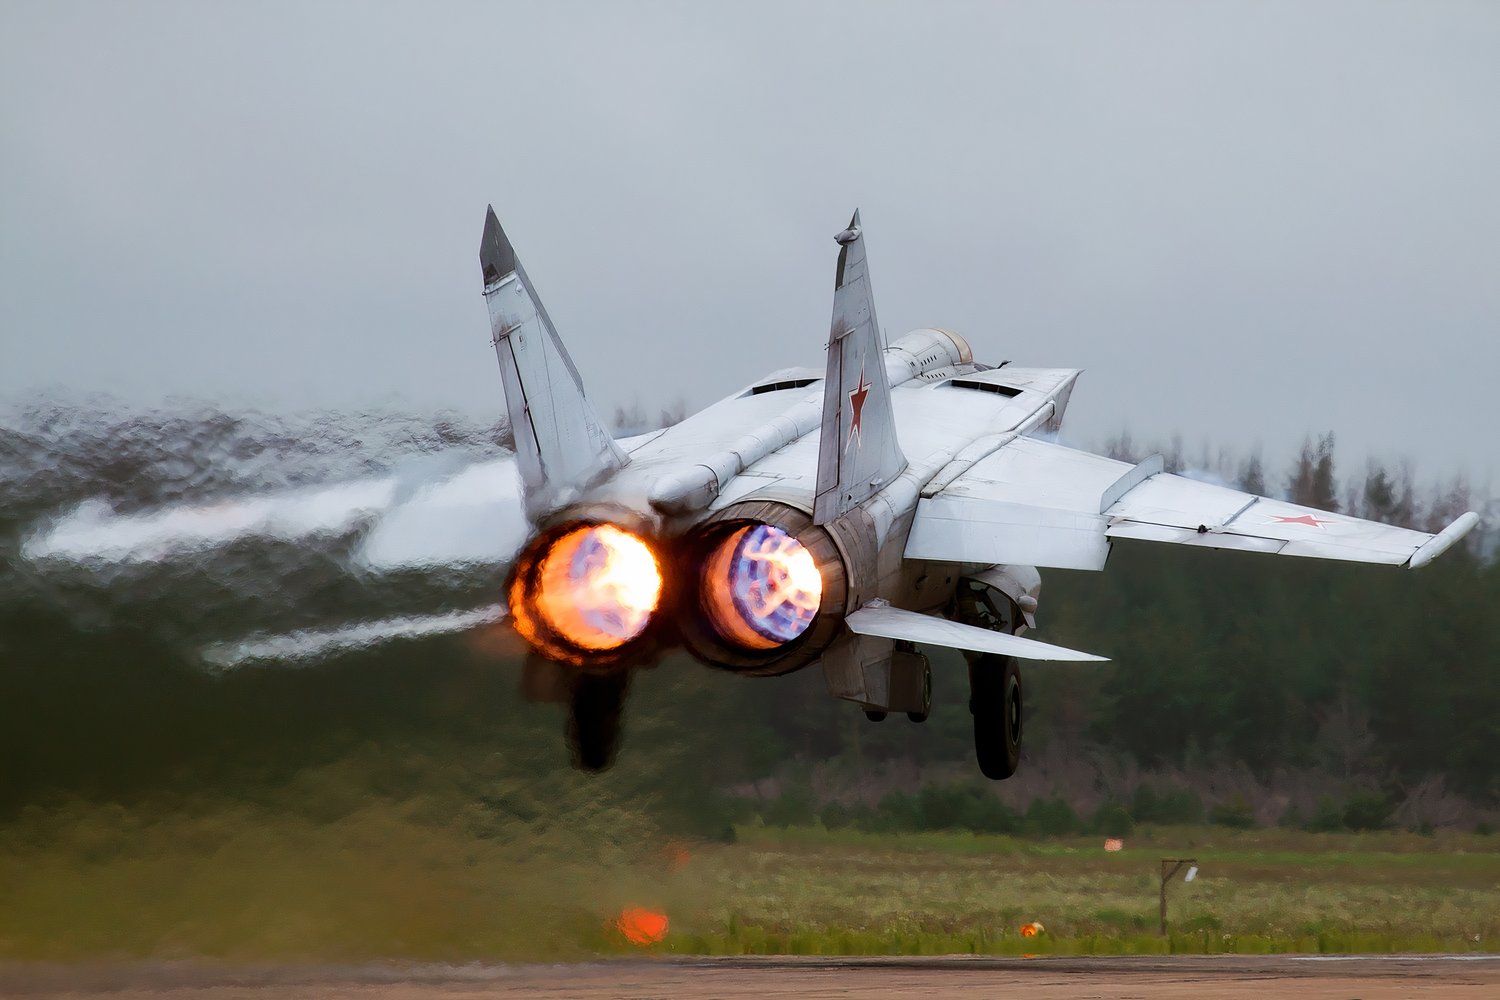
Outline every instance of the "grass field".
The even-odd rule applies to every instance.
[[[560,960],[630,950],[609,921],[624,906],[643,905],[668,913],[672,930],[656,951],[687,953],[909,954],[1495,950],[1500,934],[1500,837],[1445,833],[1320,834],[1211,827],[1139,829],[1120,853],[1105,853],[1099,837],[1038,841],[955,833],[895,834],[741,827],[734,842],[664,841],[651,824],[627,809],[565,800],[562,819],[499,826],[428,801],[370,805],[332,818],[296,817],[250,804],[143,818],[124,809],[94,806],[38,811],[0,830],[0,959],[199,956],[246,960],[444,959]],[[1171,936],[1156,935],[1157,861],[1161,856],[1195,856],[1202,874],[1171,889]],[[1020,937],[1019,926],[1034,920],[1046,927],[1039,937]]]
[[[1327,835],[1277,831],[1228,831],[1217,827],[1141,830],[1120,853],[1105,853],[1098,838],[1036,842],[961,834],[865,835],[817,830],[747,831],[741,842],[705,856],[699,898],[718,902],[697,918],[710,929],[673,942],[678,949],[717,952],[865,953],[1061,953],[1482,950],[1500,934],[1500,854],[1492,837],[1422,837],[1396,833]],[[1160,857],[1196,856],[1201,872],[1192,884],[1176,879],[1169,889],[1170,937],[1156,933]],[[1034,939],[1020,937],[1019,926],[1039,920],[1047,931]]]

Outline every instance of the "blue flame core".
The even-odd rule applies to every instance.
[[[811,607],[786,599],[777,600],[774,596],[782,592],[781,582],[772,575],[784,572],[775,561],[757,557],[763,553],[795,547],[800,549],[802,545],[778,527],[762,524],[746,531],[739,540],[730,562],[729,577],[730,593],[736,610],[755,632],[777,642],[791,641],[803,633],[816,617],[816,601]]]

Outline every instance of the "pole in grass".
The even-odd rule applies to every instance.
[[[1198,872],[1197,860],[1193,858],[1178,859],[1174,858],[1162,858],[1161,863],[1159,906],[1159,933],[1164,937],[1167,933],[1167,885],[1184,866],[1188,866],[1188,870],[1184,878],[1185,882],[1192,882]]]

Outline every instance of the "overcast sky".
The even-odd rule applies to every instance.
[[[842,4],[86,4],[0,3],[0,399],[57,386],[151,403],[170,393],[281,407],[383,403],[496,415],[503,407],[475,260],[485,204],[493,201],[601,409],[638,398],[701,405],[777,366],[822,364],[838,231],[861,206],[880,316],[890,335],[933,324],[962,331],[982,360],[1087,368],[1070,407],[1069,437],[1098,442],[1118,429],[1265,449],[1277,461],[1309,431],[1335,430],[1349,470],[1365,454],[1414,457],[1424,477],[1466,468],[1482,483],[1500,464],[1500,3]]]

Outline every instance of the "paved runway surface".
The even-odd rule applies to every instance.
[[[356,1000],[456,1000],[502,996],[534,998],[640,998],[917,997],[1136,998],[1179,997],[1271,998],[1294,997],[1375,1000],[1400,997],[1473,998],[1500,996],[1500,955],[1492,956],[1227,956],[1043,958],[774,958],[619,960],[574,965],[362,966],[238,966],[189,963],[65,966],[31,965],[0,966],[0,997],[132,999],[198,997],[214,1000],[289,1000],[316,997]]]

